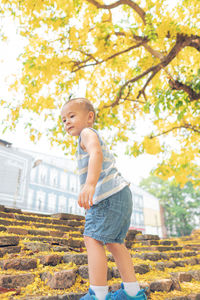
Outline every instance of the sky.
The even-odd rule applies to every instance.
[[[7,41],[3,43],[0,40],[0,84],[1,90],[0,99],[8,99],[11,95],[11,91],[9,91],[9,85],[13,82],[15,78],[15,74],[20,73],[20,68],[19,64],[17,60],[18,55],[22,52],[24,44],[24,40],[20,36],[16,34],[15,24],[11,22],[7,22],[6,24],[0,24],[4,26],[5,33],[9,36],[8,37]],[[116,164],[119,170],[126,179],[135,184],[138,185],[142,178],[147,177],[152,168],[154,168],[158,162],[158,161],[154,156],[150,155],[142,155],[136,158],[124,155],[125,149],[125,145],[119,145],[116,150],[117,157],[116,158]],[[6,132],[0,136],[0,140],[1,139],[11,142],[13,147],[21,148],[31,150],[36,152],[40,152],[61,157],[65,157],[63,151],[59,148],[55,146],[51,147],[46,137],[42,138],[37,144],[32,143],[27,135],[24,134],[23,126],[18,125],[15,132]],[[0,106],[0,118],[4,112]],[[141,128],[145,130],[143,121]],[[141,129],[141,134],[144,134]],[[2,131],[0,127],[0,132]]]

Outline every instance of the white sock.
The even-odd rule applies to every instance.
[[[90,288],[94,291],[96,296],[98,299],[99,300],[105,300],[106,296],[108,292],[108,286],[96,286],[90,285]]]
[[[136,296],[139,291],[140,291],[140,287],[137,281],[135,282],[124,282],[124,288],[125,290],[129,296]]]

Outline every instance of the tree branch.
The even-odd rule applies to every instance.
[[[155,69],[150,76],[143,87],[139,92],[137,96],[137,99],[139,99],[141,95],[142,93],[143,95],[146,100],[145,95],[145,90],[148,84],[153,78],[157,73],[158,71],[160,71]]]
[[[188,46],[196,48],[196,50],[200,52],[200,37],[198,36],[193,36],[193,38]]]
[[[118,104],[119,101],[121,97],[126,86],[137,81],[145,76],[150,73],[152,73],[142,89],[141,90],[138,95],[138,99],[145,91],[145,89],[154,76],[162,69],[166,67],[177,55],[181,50],[187,46],[191,47],[195,45],[195,49],[197,47],[200,42],[200,37],[196,36],[189,36],[181,34],[177,34],[176,42],[175,44],[166,56],[164,56],[161,60],[161,62],[156,65],[151,67],[145,71],[141,74],[129,80],[124,84],[121,87],[119,91],[118,95],[116,99],[111,105],[107,106],[105,106],[106,108],[110,106],[113,107]],[[172,81],[173,83],[173,78]]]
[[[182,90],[186,92],[189,96],[190,100],[193,101],[200,99],[200,93],[196,93],[191,87],[178,81],[179,80],[171,81],[173,80],[169,80],[169,84],[172,89],[177,90]]]
[[[150,139],[152,139],[159,136],[164,135],[174,130],[181,129],[181,128],[188,129],[195,132],[200,134],[200,129],[196,128],[198,127],[193,126],[190,124],[186,124],[182,125],[173,127],[168,130],[162,132],[156,135],[152,135],[151,134]]]
[[[139,103],[143,104],[147,103],[144,101],[136,100],[128,98],[124,99],[127,101]]]
[[[146,14],[144,10],[141,7],[131,0],[120,0],[108,5],[104,4],[100,4],[98,1],[94,0],[86,0],[90,3],[94,5],[98,8],[105,9],[112,9],[117,7],[121,5],[127,5],[133,9],[141,18],[144,24],[146,24],[145,18]]]
[[[153,74],[149,77],[152,79],[158,71],[162,68],[160,64],[156,64],[158,65],[151,67],[145,71],[141,74],[128,81],[120,88],[119,93],[119,94],[114,102],[110,105],[103,106],[105,107],[103,108],[111,107],[115,107],[113,106],[118,105],[118,103],[122,95],[125,88],[128,84],[133,83],[144,77],[146,75],[152,72]],[[148,82],[149,84],[149,79]],[[143,92],[144,94],[144,89]]]
[[[143,45],[146,41],[144,40],[137,44],[130,47],[124,50],[118,52],[110,56],[103,60],[99,61],[96,59],[91,55],[87,53],[85,53],[81,50],[76,50],[78,51],[86,55],[86,56],[90,56],[91,59],[89,59],[79,62],[74,63],[74,66],[80,65],[76,69],[72,70],[72,72],[76,72],[81,69],[89,66],[93,66],[101,64],[109,60],[114,58],[115,57],[130,51],[139,47]],[[92,59],[96,62],[94,63],[90,63],[85,65],[84,63],[90,61]]]

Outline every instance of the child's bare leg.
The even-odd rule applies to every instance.
[[[132,261],[131,256],[128,250],[124,244],[114,243],[108,243],[110,244],[106,244],[106,245],[108,249],[112,254],[114,258],[119,271],[122,279],[125,282],[133,282],[137,281]]]
[[[103,244],[99,241],[87,236],[84,236],[84,241],[86,246],[88,257],[88,267],[89,275],[90,285],[99,286],[106,286],[107,284],[107,259],[104,248]]]

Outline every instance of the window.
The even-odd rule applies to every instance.
[[[46,193],[42,191],[37,191],[36,196],[36,206],[35,204],[36,209],[40,211],[44,209],[45,201],[45,197]]]
[[[60,179],[60,187],[65,190],[67,189],[68,183],[68,176],[65,172],[61,172]]]
[[[77,177],[74,175],[70,175],[70,180],[69,185],[71,193],[72,192],[77,192]]]
[[[36,181],[36,173],[37,169],[36,168],[32,168],[31,170],[30,179],[32,182]]]
[[[142,208],[143,208],[143,196],[139,195],[139,207]]]
[[[135,215],[135,221],[136,225],[139,225],[140,221],[139,218],[139,214],[137,212]]]
[[[135,207],[138,208],[139,208],[139,203],[140,205],[139,201],[140,199],[139,195],[136,194],[135,197]]]
[[[81,215],[83,215],[84,217],[85,213],[85,209],[81,207],[77,204],[77,201],[76,203],[76,214]],[[76,200],[75,199],[75,201],[76,201]]]
[[[76,210],[76,199],[74,198],[69,198],[68,205],[68,212],[72,214],[75,214]]]
[[[53,186],[57,186],[58,182],[58,171],[55,169],[51,169],[50,174],[50,185]]]
[[[53,212],[56,211],[56,197],[57,199],[56,194],[52,193],[51,193],[49,194],[48,195],[48,210],[49,212]]]
[[[132,213],[131,220],[131,226],[134,226],[135,222],[135,218],[134,213]]]
[[[133,194],[133,207],[137,209],[137,210],[142,208],[143,206],[143,196],[142,196],[138,194]]]
[[[144,225],[144,217],[143,213],[140,213],[139,218],[139,223],[141,226]]]
[[[39,168],[39,182],[45,184],[47,181],[47,167],[43,165],[40,165]]]
[[[33,201],[34,191],[31,189],[29,189],[28,193],[27,206],[30,208],[34,207],[33,206]]]
[[[66,200],[67,200],[65,196],[59,196],[58,205],[58,212],[66,212]]]

